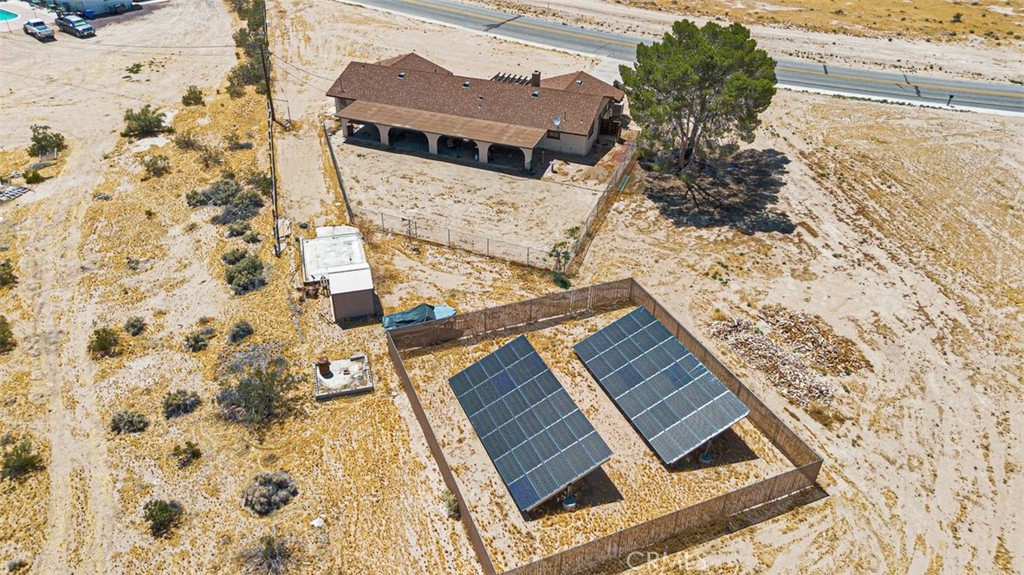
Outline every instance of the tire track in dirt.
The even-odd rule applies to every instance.
[[[45,540],[38,562],[40,573],[104,573],[108,564],[110,539],[116,511],[106,448],[105,427],[101,422],[91,384],[96,370],[87,358],[86,345],[94,310],[78,286],[85,268],[79,255],[80,225],[88,208],[82,193],[79,198],[68,198],[38,213],[38,219],[47,221],[48,225],[28,228],[26,243],[36,247],[22,259],[21,268],[26,275],[23,281],[29,298],[34,298],[32,331],[39,344],[38,363],[35,367],[35,380],[46,389],[47,417],[44,424],[51,446],[51,459],[48,466],[51,483]]]

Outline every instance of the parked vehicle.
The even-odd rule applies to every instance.
[[[23,31],[27,34],[33,36],[39,40],[50,39],[54,38],[54,30],[46,24],[42,19],[29,19],[23,26]]]
[[[95,35],[95,30],[91,25],[79,16],[68,14],[62,14],[57,17],[55,21],[58,27],[63,31],[81,38]]]

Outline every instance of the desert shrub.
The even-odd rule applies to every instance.
[[[132,336],[138,336],[143,332],[146,326],[144,319],[138,316],[134,316],[125,321],[124,330]]]
[[[124,70],[130,74],[136,74],[140,73],[143,67],[142,63],[136,62],[129,66]]]
[[[222,254],[221,258],[224,263],[228,265],[235,265],[247,256],[248,252],[244,249],[240,248],[235,248]]]
[[[171,167],[169,158],[167,156],[160,154],[148,156],[142,162],[148,177],[159,177],[169,172]]]
[[[204,105],[203,92],[195,85],[190,85],[182,97],[182,104],[186,106],[195,106]]]
[[[443,494],[443,498],[447,511],[448,518],[457,519],[461,518],[461,513],[458,500],[454,494],[454,493],[449,490],[445,490]]]
[[[165,114],[147,104],[137,112],[132,109],[125,110],[124,118],[126,126],[121,135],[124,137],[133,137],[138,138],[157,135],[169,130],[164,124]]]
[[[114,414],[111,419],[111,430],[116,433],[120,434],[129,433],[138,433],[144,431],[149,425],[148,419],[143,414],[133,411],[121,411]]]
[[[191,150],[198,149],[200,145],[199,140],[191,130],[189,130],[175,136],[173,139],[175,146],[181,149]]]
[[[190,191],[186,195],[186,200],[189,206],[193,207],[209,205],[223,207],[223,212],[211,218],[212,223],[227,225],[251,219],[264,204],[262,197],[257,191],[245,189],[240,183],[232,179],[224,179],[219,180],[206,189]]]
[[[119,339],[115,331],[110,328],[97,328],[91,335],[88,345],[88,351],[94,358],[109,357],[116,355],[118,351]]]
[[[163,413],[167,419],[184,415],[191,413],[199,407],[201,401],[198,395],[193,392],[187,392],[183,390],[178,390],[173,392],[166,394],[163,400]]]
[[[31,144],[27,151],[30,156],[37,157],[55,150],[59,152],[65,150],[67,146],[64,136],[57,132],[52,131],[49,126],[41,125],[32,125],[30,129],[32,133]]]
[[[35,171],[30,171],[25,174],[24,179],[27,184],[37,184],[46,180],[37,170],[33,170]]]
[[[241,552],[240,556],[244,572],[249,575],[283,575],[286,571],[287,565],[292,553],[286,541],[271,535],[265,535],[253,546],[245,549]]]
[[[563,272],[552,272],[553,283],[557,286],[562,289],[569,289],[572,285],[570,280],[565,276]]]
[[[144,505],[144,518],[149,524],[150,533],[154,537],[162,537],[169,533],[172,528],[178,523],[183,512],[183,507],[177,501],[151,500]]]
[[[245,234],[242,238],[244,242],[251,244],[256,244],[261,241],[260,236],[255,230],[251,230]]]
[[[18,280],[14,271],[13,262],[9,259],[4,259],[0,264],[0,288],[14,285]]]
[[[265,285],[266,281],[263,274],[263,264],[257,256],[249,254],[244,257],[236,263],[232,265],[228,265],[225,271],[225,279],[235,294],[240,295],[247,293]]]
[[[12,331],[9,320],[4,316],[0,314],[0,353],[5,354],[11,352],[17,347],[17,343]]]
[[[254,333],[253,327],[246,321],[238,321],[230,329],[228,336],[230,343],[238,343],[245,339]]]
[[[246,487],[243,493],[243,505],[251,509],[259,515],[264,516],[285,505],[294,497],[298,495],[299,491],[292,477],[286,471],[279,471],[272,473],[258,473],[253,483]]]
[[[0,475],[7,479],[18,479],[35,471],[40,470],[44,467],[43,458],[36,450],[30,441],[26,439],[21,441],[14,445],[11,449],[4,453],[2,460],[2,466],[0,466]]]
[[[223,225],[250,219],[258,214],[260,208],[264,205],[262,197],[259,193],[253,190],[243,190],[236,195],[229,204],[225,206],[221,214],[216,215],[210,220],[214,223]]]
[[[182,468],[188,467],[202,456],[201,450],[198,448],[197,444],[191,441],[186,441],[184,445],[176,445],[172,451],[172,456],[176,458],[179,467]]]
[[[215,330],[211,327],[207,327],[191,333],[187,336],[184,342],[184,347],[191,352],[198,352],[204,350],[208,347],[210,341],[215,333]]]
[[[195,190],[187,193],[186,198],[187,204],[191,207],[195,207],[208,205],[219,206],[225,206],[232,202],[237,195],[242,191],[242,186],[238,182],[227,179],[220,179],[208,188],[200,190]]]
[[[230,421],[243,423],[252,427],[260,427],[281,414],[286,404],[286,396],[298,383],[301,378],[290,373],[286,366],[279,364],[266,367],[256,367],[240,377],[237,383],[220,391],[216,400],[221,412],[221,416]]]
[[[21,571],[29,566],[29,562],[22,558],[18,558],[7,561],[6,566],[8,573],[15,573]]]
[[[269,175],[261,172],[255,172],[255,171],[248,174],[245,179],[246,184],[257,190],[263,195],[269,197],[272,191],[272,180]]]
[[[209,168],[223,163],[223,154],[221,150],[215,146],[207,145],[201,145],[199,149],[200,153],[200,160],[204,167]]]
[[[227,226],[228,232],[228,237],[236,237],[243,236],[252,230],[248,221],[240,221],[238,222],[233,222]]]

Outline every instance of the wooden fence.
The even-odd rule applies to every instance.
[[[644,307],[661,322],[751,410],[748,418],[795,467],[791,470],[730,492],[506,571],[510,575],[560,575],[582,571],[671,539],[692,530],[712,525],[738,513],[814,487],[823,460],[681,324],[640,284],[629,278],[459,315],[448,319],[395,330],[388,334],[389,352],[446,484],[457,497],[471,542],[487,575],[495,574],[494,567],[431,427],[403,363],[401,351],[419,348],[547,321],[552,321],[617,305],[633,304]]]
[[[428,419],[402,360],[400,352],[389,332],[387,339],[389,354],[394,365],[414,413],[424,435],[431,453],[437,463],[445,485],[455,496],[458,502],[461,520],[466,529],[472,546],[485,575],[495,575],[496,571],[468,507],[465,502],[451,469],[433,431]]]

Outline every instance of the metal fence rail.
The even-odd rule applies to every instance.
[[[631,142],[594,206],[582,224],[578,235],[568,250],[568,265],[551,255],[552,248],[525,246],[450,226],[445,222],[404,214],[392,214],[355,206],[349,200],[338,159],[334,150],[330,132],[325,122],[323,130],[332,162],[350,221],[362,220],[385,232],[408,237],[417,240],[492,257],[543,270],[562,271],[576,269],[584,257],[596,230],[594,229],[612,194],[618,190],[636,155],[636,143]]]
[[[435,437],[404,366],[401,351],[434,345],[547,320],[554,320],[626,303],[646,307],[750,409],[749,419],[796,468],[780,474],[543,558],[504,572],[513,575],[560,575],[589,569],[697,529],[712,525],[739,513],[801,492],[814,486],[822,464],[822,458],[816,453],[665,309],[650,293],[632,278],[570,290],[515,303],[462,314],[448,319],[391,331],[388,335],[391,356],[446,482],[459,499],[464,519],[470,514],[455,485],[454,477]],[[471,518],[466,522],[471,541],[486,574],[494,573],[494,566],[481,540],[475,524]]]

